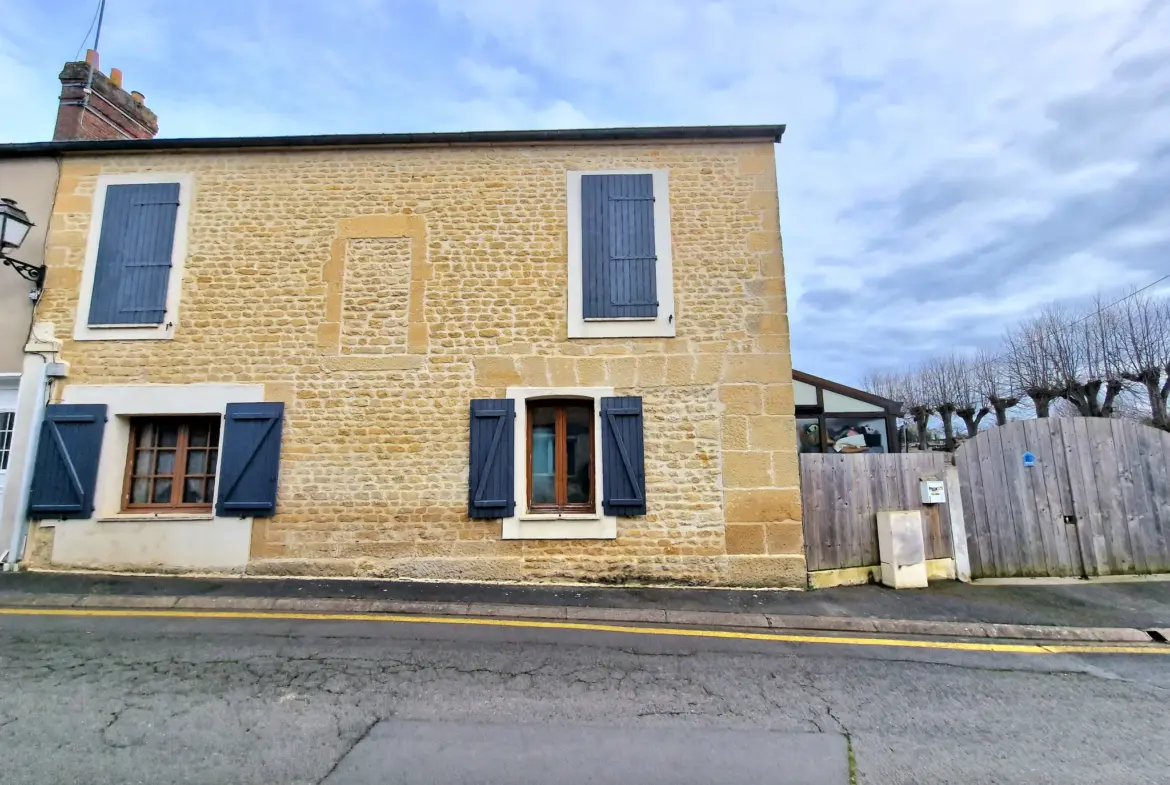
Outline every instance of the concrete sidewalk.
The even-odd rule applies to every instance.
[[[628,623],[633,622],[774,629],[1050,640],[1149,642],[1170,636],[1170,582],[1009,586],[989,586],[944,582],[927,589],[897,592],[880,586],[842,587],[811,592],[684,588],[443,583],[332,579],[181,577],[83,573],[27,572],[0,574],[0,607],[168,608],[339,613],[383,613],[530,618]]]

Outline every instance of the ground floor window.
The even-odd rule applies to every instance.
[[[558,401],[534,400],[527,404],[528,510],[532,512],[595,512],[594,495],[593,402],[585,400]]]
[[[215,416],[192,417],[156,417],[131,419],[130,447],[128,452],[123,507],[127,511],[160,511],[164,510],[211,511],[220,438],[220,418]]]
[[[15,413],[10,411],[0,411],[0,471],[7,471],[9,461],[14,425]]]

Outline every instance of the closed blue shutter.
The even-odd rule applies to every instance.
[[[233,403],[227,405],[221,448],[222,454],[218,484],[217,514],[221,516],[258,517],[269,517],[275,514],[276,505],[284,404],[280,402]]]
[[[657,259],[654,240],[654,211],[653,176],[649,174],[629,175],[583,175],[581,179],[583,307],[583,318],[655,318],[658,311],[656,276]]]
[[[89,518],[93,516],[96,479],[107,409],[105,404],[49,404],[46,408],[40,434],[29,498],[28,516],[35,519],[54,518]]]
[[[487,519],[507,517],[514,515],[514,399],[475,399],[470,402],[470,445],[468,518]]]
[[[626,516],[645,515],[646,511],[642,398],[634,396],[601,398],[601,409],[603,469],[603,507],[607,515]]]
[[[179,183],[112,185],[106,191],[89,317],[89,325],[161,324],[165,318],[167,289],[170,271],[179,198]]]

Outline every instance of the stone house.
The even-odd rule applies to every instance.
[[[0,146],[0,163],[50,159],[61,169],[46,244],[47,282],[34,316],[39,342],[28,349],[60,367],[41,426],[29,496],[26,563],[40,566],[487,580],[675,581],[760,586],[805,585],[794,408],[774,155],[782,125],[305,137],[75,141]]]

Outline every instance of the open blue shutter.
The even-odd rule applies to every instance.
[[[107,409],[105,404],[49,404],[46,408],[39,438],[29,499],[28,516],[35,519],[54,518],[89,518],[93,516],[96,479]]]
[[[89,317],[89,325],[161,324],[164,320],[179,198],[179,183],[158,183],[154,184],[110,185],[106,191]]]
[[[645,515],[646,509],[642,398],[634,396],[601,397],[602,452],[603,456],[603,507],[607,515],[626,516]]]
[[[657,259],[654,240],[654,211],[653,176],[649,174],[628,175],[583,175],[581,179],[582,234],[583,318],[655,318],[658,310],[656,275]]]
[[[508,517],[514,515],[514,399],[475,399],[470,402],[470,449],[468,518],[485,519]]]
[[[233,403],[227,405],[221,447],[222,454],[218,484],[217,514],[221,516],[268,517],[275,515],[284,404],[280,402]]]

